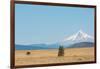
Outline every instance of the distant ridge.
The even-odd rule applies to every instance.
[[[26,45],[20,45],[16,44],[15,47],[16,50],[35,50],[48,49],[54,49],[59,47],[59,45],[57,44],[49,44],[51,45],[43,44],[38,44]]]
[[[31,45],[15,45],[16,50],[37,50],[50,49],[58,49],[59,47],[59,45],[57,44],[45,45],[47,44],[33,44]],[[82,42],[78,43],[72,44],[68,46],[64,46],[64,48],[78,48],[89,47],[93,47],[94,45],[94,43],[92,42]]]
[[[69,46],[66,48],[77,48],[90,47],[94,47],[94,43],[92,42],[79,42],[81,43],[76,43]]]

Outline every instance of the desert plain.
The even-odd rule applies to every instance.
[[[85,62],[94,61],[95,60],[94,51],[94,47],[87,47],[83,48],[65,48],[64,51],[64,56],[58,57],[58,49],[53,49],[39,50],[16,50],[15,53],[15,66],[28,65],[34,65],[49,64],[62,63],[66,63],[81,62]],[[27,54],[27,52],[30,52],[30,54]]]

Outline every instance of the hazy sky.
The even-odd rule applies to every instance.
[[[81,29],[82,30],[88,34],[93,36],[94,30],[94,8],[86,8],[72,7],[68,7],[52,6],[35,5],[20,4],[16,4],[15,7],[15,43],[18,44],[32,44],[36,43],[34,44],[41,43],[54,43],[59,41],[63,39],[67,36],[69,36],[77,32]]]

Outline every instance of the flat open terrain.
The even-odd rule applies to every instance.
[[[57,56],[58,54],[58,49],[54,49],[44,50],[16,50],[15,53],[15,64],[16,66],[23,65],[30,65],[45,64],[59,63],[63,63],[78,62],[83,62],[90,61],[94,61],[94,47],[89,47],[87,48],[66,48],[65,51],[65,55],[63,57],[59,57]],[[29,55],[26,54],[28,51],[32,53]]]

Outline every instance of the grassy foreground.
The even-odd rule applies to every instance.
[[[65,53],[63,57],[58,57],[58,49],[54,49],[44,50],[16,50],[15,53],[15,64],[16,66],[23,65],[31,65],[46,64],[59,63],[63,63],[78,62],[83,62],[90,61],[94,61],[94,47],[89,47],[87,48],[70,48],[66,49],[68,48],[65,49]],[[28,55],[25,53],[30,52],[30,54]]]

